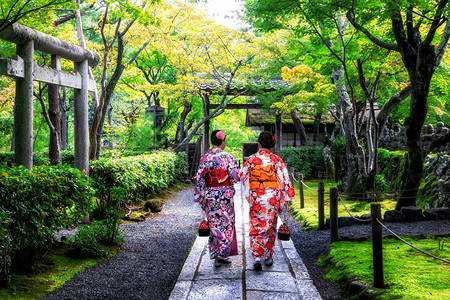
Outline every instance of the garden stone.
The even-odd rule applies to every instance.
[[[368,241],[371,237],[371,235],[369,234],[341,234],[339,238],[343,241],[348,241],[352,242],[357,241]]]
[[[352,295],[360,293],[366,289],[370,287],[370,285],[364,281],[354,280],[356,281],[351,281],[348,286],[348,291],[350,295]]]
[[[404,213],[401,211],[393,210],[389,210],[391,211],[386,211],[384,214],[384,221],[387,222],[403,222],[405,219]]]
[[[429,220],[450,220],[450,208],[430,208],[432,209],[425,210],[424,213],[426,219]]]
[[[424,219],[424,216],[421,208],[413,206],[405,206],[407,207],[402,207],[401,210],[404,214],[406,222],[407,221],[420,221]]]
[[[346,227],[354,225],[358,223],[358,221],[357,221],[351,217],[338,217],[338,227]],[[328,217],[326,220],[326,227],[329,228],[330,226],[330,220]]]

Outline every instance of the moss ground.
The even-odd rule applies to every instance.
[[[8,288],[4,288],[0,289],[0,299],[36,299],[42,297],[47,293],[62,286],[65,282],[69,280],[79,272],[98,263],[105,259],[78,259],[70,258],[67,254],[70,248],[64,247],[57,247],[52,249],[44,256],[39,259],[33,270],[25,273],[17,273],[13,275],[11,282]],[[110,247],[105,249],[107,250],[107,258],[117,253],[119,247]]]
[[[383,257],[384,279],[386,286],[376,298],[385,300],[396,299],[450,299],[450,265],[425,255],[405,244],[392,238],[384,238],[383,243]],[[371,240],[366,242],[339,242],[331,244],[331,251],[329,255],[321,260],[321,264],[327,266],[327,273],[326,277],[332,281],[344,284],[348,277],[355,275],[357,280],[362,280],[373,285],[372,250]],[[433,238],[427,238],[417,239],[405,238],[408,242],[421,249],[439,257],[450,260],[450,247],[447,243],[440,251],[439,242]]]
[[[394,299],[450,299],[450,265],[425,255],[403,243],[391,238],[385,238],[383,241],[384,275],[386,287],[375,299],[389,300]],[[372,250],[371,241],[367,242],[339,242],[331,244],[331,253],[320,260],[320,264],[327,267],[327,278],[344,286],[350,276],[357,276],[357,280],[363,280],[373,285]],[[311,180],[304,183],[314,190],[304,188],[305,202],[305,207],[300,209],[299,197],[298,193],[299,187],[295,182],[296,197],[291,204],[291,212],[304,225],[305,229],[316,230],[318,226],[317,201],[317,188],[319,180]],[[450,238],[440,239],[431,237],[419,239],[404,238],[410,243],[421,249],[444,259],[450,260]],[[359,215],[370,213],[370,202],[349,201],[344,198],[344,202],[353,215]],[[386,210],[391,210],[395,208],[395,201],[389,200],[381,201],[382,213]],[[325,194],[325,215],[329,218],[329,196]],[[339,216],[349,216],[340,202],[339,205]],[[328,192],[330,187],[337,186],[335,182],[325,182],[325,192]]]

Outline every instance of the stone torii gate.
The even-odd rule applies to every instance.
[[[93,52],[22,25],[13,23],[0,32],[0,39],[11,42],[16,44],[16,57],[0,60],[0,74],[16,78],[16,88],[14,122],[14,128],[15,140],[14,144],[15,162],[30,169],[33,162],[33,80],[55,85],[74,88],[75,103],[74,108],[74,143],[75,167],[87,174],[89,162],[88,153],[89,148],[88,127],[88,92],[95,89],[95,81],[88,76],[88,66],[96,66],[100,59],[99,55]],[[52,68],[38,66],[34,59],[34,49],[50,54]],[[61,71],[61,57],[74,62],[74,73]]]

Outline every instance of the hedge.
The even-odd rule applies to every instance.
[[[53,240],[53,232],[65,226],[72,226],[92,207],[93,199],[97,199],[98,203],[106,210],[111,207],[118,207],[125,203],[132,203],[140,200],[167,187],[177,179],[182,179],[186,170],[186,157],[185,153],[176,154],[168,151],[160,151],[149,154],[90,162],[90,177],[86,177],[78,170],[66,164],[55,166],[35,166],[30,171],[22,166],[12,168],[6,167],[7,162],[0,167],[0,283],[8,283],[11,266],[31,266],[36,254],[50,245]]]
[[[297,148],[293,147],[283,148],[281,152],[281,156],[283,160],[288,168],[293,167],[295,172],[303,173],[305,179],[308,179],[320,177],[319,174],[325,174],[325,166],[324,161],[322,155],[322,151],[323,147],[315,146],[304,146],[306,147]]]
[[[30,171],[22,166],[14,168],[0,168],[0,283],[8,282],[10,269],[13,265],[17,267],[31,266],[35,255],[51,244],[53,237],[53,232],[65,225],[69,226],[77,221],[88,208],[93,194],[89,184],[90,179],[77,170],[67,165],[62,165],[55,167],[43,166],[35,167]]]

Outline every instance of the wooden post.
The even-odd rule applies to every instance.
[[[32,40],[24,44],[17,44],[16,52],[18,56],[22,58],[24,63],[24,78],[16,78],[16,90],[14,116],[14,144],[15,161],[18,165],[22,165],[31,170],[33,163],[33,75],[34,53],[34,43]]]
[[[75,103],[74,108],[74,155],[75,167],[88,175],[89,169],[89,159],[88,155],[89,151],[88,122],[88,63],[85,59],[83,62],[74,64],[74,70],[80,74],[82,78],[82,88],[74,90]]]
[[[373,264],[374,287],[380,288],[384,288],[383,260],[382,237],[382,228],[381,224],[379,224],[377,220],[382,221],[381,210],[381,204],[377,203],[371,203],[371,213],[372,235]]]
[[[303,174],[299,174],[299,190],[300,204],[300,208],[304,208],[304,198],[303,181]]]
[[[330,229],[331,243],[336,242],[337,242],[339,237],[338,234],[338,191],[337,187],[334,187],[330,188]]]
[[[321,182],[318,182],[318,228],[319,230],[323,230],[325,227],[325,222],[324,203],[324,187],[325,185],[323,181],[319,181]]]

